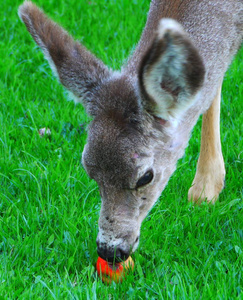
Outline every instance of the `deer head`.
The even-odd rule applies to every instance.
[[[189,133],[184,131],[178,125],[187,111],[197,100],[204,78],[204,66],[198,52],[181,26],[175,21],[171,19],[162,19],[158,25],[140,58],[137,67],[131,73],[125,65],[121,72],[111,70],[79,43],[75,41],[59,26],[47,18],[42,11],[30,2],[25,2],[19,9],[20,17],[49,62],[52,69],[64,86],[73,93],[76,101],[81,102],[93,119],[90,125],[88,139],[82,155],[82,163],[90,177],[98,183],[102,201],[99,223],[99,233],[97,238],[98,254],[103,258],[113,261],[114,257],[118,259],[125,259],[138,247],[141,223],[162,192],[175,168],[177,160],[183,155],[183,151],[187,144]]]

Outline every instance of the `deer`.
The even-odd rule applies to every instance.
[[[48,61],[52,70],[64,87],[72,93],[75,101],[82,104],[92,119],[89,127],[87,141],[82,153],[82,164],[88,175],[98,183],[101,199],[101,206],[98,224],[97,251],[100,257],[110,262],[126,260],[131,253],[135,252],[139,244],[141,224],[161,194],[176,168],[177,162],[184,154],[193,129],[200,115],[203,115],[200,152],[195,177],[188,193],[188,200],[196,204],[204,202],[214,204],[224,186],[225,174],[225,166],[221,148],[220,133],[220,104],[222,83],[225,73],[242,42],[243,32],[243,0],[170,0],[151,0],[147,20],[140,39],[134,50],[119,70],[113,70],[107,66],[80,43],[76,41],[60,26],[47,17],[42,10],[30,1],[25,1],[19,8],[19,16]]]

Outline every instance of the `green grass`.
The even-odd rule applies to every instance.
[[[195,128],[186,155],[178,162],[178,168],[161,197],[142,225],[140,246],[134,255],[135,269],[121,285],[104,286],[95,274],[97,224],[100,206],[99,193],[96,183],[88,178],[80,163],[81,154],[86,138],[86,129],[89,120],[82,107],[67,101],[66,93],[53,76],[48,65],[17,16],[17,8],[21,1],[6,0],[1,3],[0,18],[1,25],[0,38],[0,187],[0,299],[243,299],[243,212],[242,189],[242,131],[243,91],[242,79],[243,61],[243,48],[238,54],[226,75],[223,88],[221,130],[223,152],[226,164],[226,187],[215,206],[194,206],[187,203],[187,192],[194,176],[200,145],[200,120]],[[55,20],[59,22],[107,64],[118,69],[139,38],[149,4],[149,0],[95,1],[49,1],[39,0],[38,4]],[[49,127],[52,133],[49,137],[39,138],[38,128]]]

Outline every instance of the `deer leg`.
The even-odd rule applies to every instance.
[[[221,89],[221,84],[211,106],[208,110],[203,116],[200,154],[197,165],[197,169],[196,174],[191,187],[188,193],[188,200],[199,203],[203,201],[214,203],[217,199],[219,194],[224,187],[225,169],[223,157],[221,149],[220,132],[220,111]]]

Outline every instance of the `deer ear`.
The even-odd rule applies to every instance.
[[[111,76],[111,71],[99,60],[93,55],[83,46],[79,43],[73,40],[71,36],[62,28],[47,17],[39,8],[29,1],[25,1],[22,6],[19,7],[19,16],[24,23],[35,41],[40,47],[48,61],[53,71],[58,77],[61,83],[76,96],[75,100],[82,102],[90,114],[92,115],[92,106],[89,105],[93,97],[93,93],[107,78]]]
[[[155,116],[162,119],[167,120],[174,118],[179,118],[188,107],[195,101],[197,92],[203,84],[205,71],[203,62],[197,50],[192,43],[180,24],[171,19],[162,19],[155,37],[150,47],[144,57],[140,65],[139,76],[140,87],[143,95],[145,109]]]

